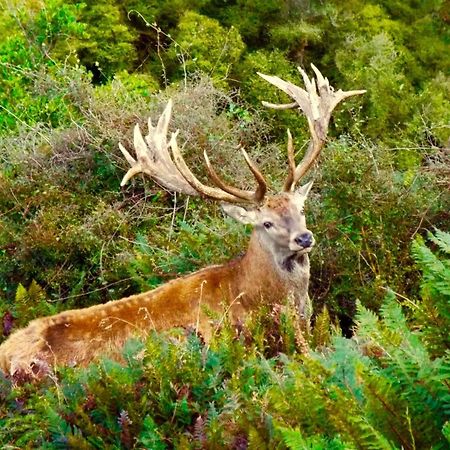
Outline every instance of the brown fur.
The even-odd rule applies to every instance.
[[[85,365],[103,353],[117,358],[125,341],[133,335],[144,336],[151,330],[166,330],[176,326],[193,327],[208,341],[217,326],[211,318],[211,311],[220,317],[226,312],[233,321],[242,320],[248,312],[254,310],[264,302],[279,303],[287,298],[292,298],[300,307],[306,303],[309,277],[309,261],[306,253],[294,270],[286,271],[275,259],[274,251],[269,251],[264,241],[266,231],[255,225],[246,255],[223,265],[211,266],[190,275],[173,280],[154,290],[85,309],[66,311],[57,315],[33,320],[26,328],[16,331],[0,347],[0,368],[6,373],[12,375],[23,372],[40,375],[56,365]],[[270,213],[276,218],[291,217],[293,212],[288,209],[293,207],[285,194],[269,201],[266,205],[265,217]]]

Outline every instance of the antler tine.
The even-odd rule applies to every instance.
[[[253,174],[258,184],[257,190],[253,192],[240,189],[229,185],[220,178],[212,166],[205,150],[204,157],[209,175],[216,185],[218,187],[224,191],[250,202],[260,203],[263,199],[267,190],[267,183],[259,170],[250,158],[245,150],[241,148],[245,161]]]
[[[279,88],[295,100],[295,102],[283,105],[273,104],[266,102],[262,102],[265,106],[277,109],[286,109],[297,107],[301,109],[307,118],[311,136],[311,140],[306,153],[303,159],[295,169],[294,176],[291,178],[291,162],[289,162],[289,173],[285,185],[285,190],[290,191],[294,189],[296,184],[307,172],[320,154],[321,150],[325,143],[328,131],[329,120],[334,109],[341,101],[349,97],[367,92],[363,90],[344,91],[340,90],[336,91],[330,86],[328,79],[324,77],[318,69],[312,64],[312,68],[316,76],[316,80],[313,78],[310,79],[302,68],[297,67],[303,79],[306,90],[289,82],[284,81],[278,77],[270,76],[259,73],[262,78]],[[288,158],[290,157],[289,148],[289,136],[288,139]]]
[[[173,160],[178,170],[184,178],[198,193],[214,199],[230,202],[236,202],[236,197],[211,187],[205,185],[197,179],[188,167],[183,158],[178,146],[175,133],[173,133],[169,144],[172,150]]]
[[[159,119],[156,127],[153,127],[150,118],[148,122],[149,134],[144,138],[142,135],[139,125],[136,124],[134,131],[134,144],[136,155],[136,159],[132,157],[122,144],[119,142],[119,148],[131,166],[131,167],[122,179],[121,186],[123,186],[134,176],[139,173],[143,173],[148,175],[164,187],[171,191],[179,192],[191,195],[198,195],[196,191],[191,187],[177,170],[171,159],[168,151],[167,136],[168,125],[171,117],[172,107],[172,102],[170,99]]]
[[[285,182],[284,187],[284,191],[290,191],[293,184],[296,166],[295,165],[295,157],[294,150],[293,141],[291,133],[289,129],[287,129],[288,141],[287,147],[288,153],[288,175]]]
[[[256,202],[261,202],[263,199],[267,190],[267,183],[264,177],[255,164],[250,158],[245,150],[246,149],[241,148],[244,158],[248,166],[255,178],[258,184],[257,190],[254,193],[253,197]]]
[[[276,104],[264,101],[262,101],[262,104],[267,107],[274,109],[283,110],[297,108],[298,106],[297,102],[294,102],[286,104]]]
[[[207,156],[205,158],[209,174],[218,187],[218,188],[211,187],[204,184],[194,175],[187,165],[180,151],[173,134],[169,144],[172,149],[173,159],[176,166],[179,171],[190,185],[200,194],[212,199],[223,201],[229,203],[258,203],[263,199],[260,194],[256,195],[255,193],[238,189],[228,185],[221,180],[215,172],[211,165]]]

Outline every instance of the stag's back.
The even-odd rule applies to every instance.
[[[230,282],[236,263],[223,266],[213,266],[188,276],[173,280],[154,290],[115,301],[83,309],[66,311],[50,317],[45,317],[34,320],[25,328],[14,332],[0,347],[0,367],[5,373],[12,374],[18,372],[33,372],[37,375],[48,370],[57,364],[84,365],[100,355],[119,357],[124,342],[132,336],[145,336],[151,330],[159,331],[178,326],[196,327],[198,331],[210,335],[208,319],[205,310],[219,312],[229,301],[230,295],[234,290]]]

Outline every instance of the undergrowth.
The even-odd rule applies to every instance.
[[[140,91],[134,91],[119,78],[106,85],[94,88],[82,68],[54,66],[59,75],[36,78],[34,82],[62,94],[70,90],[71,104],[76,110],[77,122],[55,129],[40,125],[0,137],[0,190],[0,286],[2,298],[0,313],[15,316],[18,326],[35,317],[34,312],[48,310],[48,304],[36,305],[20,317],[14,301],[19,283],[27,289],[34,282],[46,292],[42,298],[56,310],[81,307],[118,298],[150,288],[177,275],[232,258],[245,249],[246,231],[227,222],[223,227],[223,215],[217,205],[180,196],[172,196],[150,181],[139,178],[121,192],[119,184],[127,166],[118,149],[118,141],[131,149],[132,128],[137,121],[145,129],[147,117],[157,117],[169,97],[174,99],[173,130],[180,127],[186,158],[201,179],[207,180],[201,154],[207,149],[213,163],[230,182],[252,190],[252,177],[237,153],[239,145],[245,146],[266,175],[274,191],[279,190],[286,173],[286,142],[268,143],[273,126],[237,97],[224,94],[202,77],[183,87],[172,86],[163,92],[145,98]],[[317,245],[312,260],[311,290],[318,312],[326,302],[332,315],[340,317],[343,326],[348,330],[355,310],[355,298],[375,310],[380,306],[386,284],[406,296],[415,293],[418,287],[408,248],[411,237],[427,226],[443,226],[448,219],[449,196],[443,188],[447,179],[447,172],[426,158],[421,165],[405,170],[392,164],[394,150],[358,137],[344,136],[337,140],[331,140],[325,149],[320,168],[314,172],[315,185],[308,204],[308,224],[316,236]],[[290,111],[291,121],[299,118],[296,112]]]
[[[1,382],[0,437],[3,445],[18,448],[139,448],[156,449],[179,448],[198,448],[393,449],[449,448],[450,391],[449,386],[450,367],[448,337],[438,331],[450,328],[450,234],[437,231],[429,239],[437,245],[433,252],[418,238],[413,245],[413,255],[422,273],[422,299],[398,300],[392,290],[386,295],[379,316],[359,304],[353,339],[345,339],[324,310],[316,322],[316,329],[311,336],[302,334],[289,307],[261,311],[237,329],[227,322],[208,346],[195,335],[175,330],[164,334],[151,333],[146,342],[129,341],[124,350],[125,366],[106,359],[92,364],[87,369],[65,368],[38,386],[27,385],[14,388],[5,380]]]
[[[170,278],[227,260],[244,251],[249,231],[231,223],[214,204],[168,193],[148,180],[136,177],[124,191],[118,186],[127,168],[117,144],[132,148],[132,126],[157,118],[169,98],[175,100],[171,131],[179,128],[185,157],[200,179],[207,180],[201,155],[205,149],[224,178],[244,189],[253,189],[252,179],[236,150],[242,145],[259,165],[276,192],[286,175],[286,126],[293,131],[298,161],[308,140],[306,121],[294,111],[261,111],[260,100],[286,101],[255,73],[259,71],[299,83],[296,64],[308,69],[313,61],[337,88],[367,88],[368,94],[344,105],[335,113],[307,207],[308,224],[318,242],[311,256],[311,296],[316,310],[311,335],[301,336],[289,309],[264,310],[236,330],[228,323],[208,347],[195,336],[151,335],[146,343],[130,342],[126,350],[126,367],[107,360],[85,369],[64,369],[41,385],[12,388],[7,379],[0,380],[0,438],[4,448],[310,448],[317,449],[386,448],[447,448],[450,434],[448,396],[449,306],[449,236],[445,231],[450,220],[448,97],[445,2],[384,1],[318,2],[273,2],[99,1],[93,4],[48,0],[6,4],[0,15],[0,74],[0,308],[2,340],[35,317],[104,302],[152,288]],[[433,230],[428,247],[423,242],[428,230]]]

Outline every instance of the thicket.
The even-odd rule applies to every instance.
[[[413,241],[412,252],[422,275],[421,298],[398,300],[392,290],[387,294],[378,315],[359,304],[353,339],[343,338],[325,310],[319,315],[313,334],[306,337],[299,331],[295,317],[289,309],[281,308],[260,312],[238,330],[226,322],[218,336],[207,346],[194,335],[182,337],[171,332],[161,336],[153,332],[145,342],[129,342],[124,351],[126,366],[105,359],[85,370],[64,368],[54,378],[39,386],[24,386],[13,389],[5,379],[0,392],[0,437],[5,448],[134,448],[160,449],[181,448],[396,449],[448,448],[450,442],[449,337],[442,331],[450,328],[450,233],[437,232],[429,237],[436,247],[434,253],[420,238]]]
[[[230,327],[208,348],[191,336],[183,343],[152,335],[145,345],[144,360],[136,359],[142,344],[130,343],[127,369],[106,361],[85,371],[65,370],[50,384],[13,390],[5,379],[1,381],[0,434],[5,445],[25,447],[35,440],[43,447],[201,447],[311,448],[444,448],[448,429],[448,305],[449,296],[448,235],[434,229],[448,230],[450,205],[449,133],[450,109],[448,1],[252,1],[176,0],[157,2],[136,0],[88,2],[52,0],[33,2],[24,0],[6,4],[0,13],[0,312],[3,317],[3,337],[36,316],[106,301],[151,288],[179,274],[228,259],[244,250],[249,231],[225,218],[216,205],[167,193],[148,180],[138,179],[122,191],[119,184],[127,166],[118,149],[118,141],[131,148],[132,126],[158,116],[169,96],[174,99],[173,129],[179,128],[187,160],[203,178],[202,155],[205,148],[225,178],[247,188],[252,181],[235,152],[239,144],[247,148],[277,190],[286,173],[286,126],[293,132],[299,159],[308,138],[306,121],[295,111],[263,111],[260,101],[284,102],[288,100],[255,74],[260,71],[302,84],[295,66],[315,63],[338,89],[368,89],[367,95],[346,103],[333,115],[329,140],[314,175],[316,181],[308,205],[308,222],[318,241],[312,257],[312,296],[315,307],[315,327],[307,345],[315,351],[305,354],[288,311],[266,311],[251,320],[238,338]],[[430,251],[423,243],[428,230],[433,231]],[[340,332],[354,339],[340,339]]]

